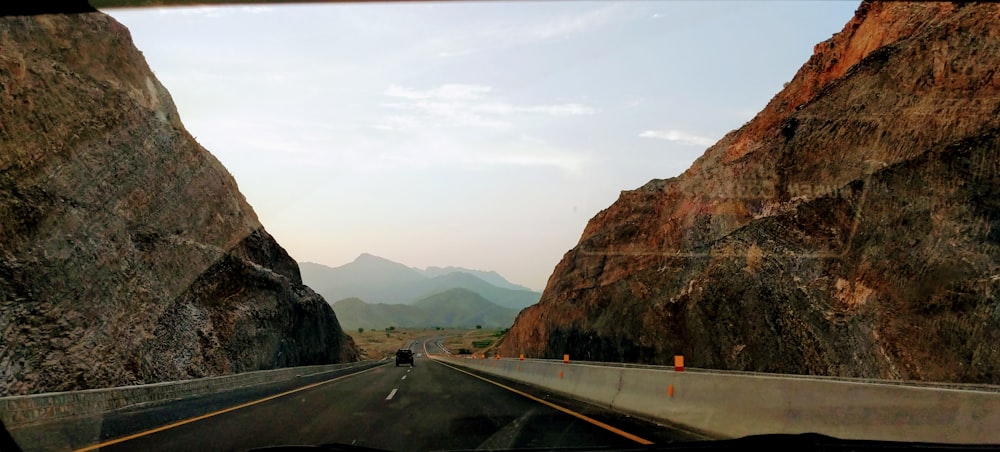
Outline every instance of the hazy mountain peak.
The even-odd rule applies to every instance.
[[[395,262],[388,259],[384,258],[368,253],[361,253],[358,257],[353,260],[352,263],[384,263],[399,264]]]
[[[479,325],[485,328],[507,327],[512,324],[518,311],[499,306],[472,290],[456,287],[423,297],[410,305],[375,303],[367,303],[357,298],[344,299],[333,303],[333,307],[345,328],[371,328],[380,329],[390,326],[420,328],[440,327],[471,328]]]
[[[423,270],[414,268],[422,274],[429,277],[434,277],[447,275],[453,273],[463,273],[471,275],[498,287],[515,290],[533,291],[530,288],[510,282],[497,272],[492,270],[478,270],[452,266],[442,267],[430,266]]]
[[[541,294],[507,281],[495,271],[470,270],[459,267],[429,267],[425,271],[367,253],[362,253],[353,262],[334,268],[312,263],[301,263],[302,280],[329,300],[339,300],[355,296],[369,302],[395,304],[410,304],[424,297],[431,296],[455,288],[468,289],[489,301],[502,307],[518,310],[537,302]]]

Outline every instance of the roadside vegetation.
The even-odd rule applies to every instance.
[[[346,333],[351,336],[359,350],[362,359],[379,359],[393,356],[396,350],[405,346],[411,341],[421,337],[436,335],[447,337],[442,343],[454,354],[471,354],[482,355],[484,352],[492,357],[491,349],[509,328],[495,329],[480,328],[476,329],[421,328],[403,328],[391,326],[383,329],[370,329],[360,328]],[[424,353],[420,350],[413,350],[418,353]]]

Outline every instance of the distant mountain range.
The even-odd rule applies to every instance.
[[[352,262],[339,267],[328,267],[320,264],[305,262],[299,264],[303,282],[320,294],[330,303],[350,298],[357,298],[368,303],[395,305],[400,304],[410,305],[453,289],[465,289],[477,295],[486,301],[515,312],[536,303],[540,298],[540,293],[509,282],[494,271],[471,270],[457,267],[432,267],[421,270],[366,253],[361,255]],[[338,318],[344,323],[341,312],[337,311]]]
[[[513,323],[518,311],[498,306],[474,292],[463,288],[453,288],[421,299],[409,305],[377,303],[369,304],[358,298],[346,298],[333,303],[333,307],[343,328],[348,331],[359,328],[374,329],[383,329],[390,326],[414,328],[473,328],[478,325],[487,328],[509,327]]]
[[[434,277],[448,275],[456,272],[470,274],[497,287],[514,290],[527,291],[532,292],[530,288],[509,282],[495,271],[490,271],[472,270],[460,267],[448,266],[450,267],[429,267],[424,270],[414,269],[428,277]]]

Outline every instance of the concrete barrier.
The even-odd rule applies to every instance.
[[[669,368],[623,367],[554,361],[505,359],[488,363],[452,357],[445,362],[500,376],[643,418],[682,426],[710,437],[724,438],[773,433],[820,433],[840,438],[963,444],[1000,444],[1000,388],[983,386],[979,389],[956,389],[940,385],[898,384],[894,382],[868,382],[776,374],[770,375],[699,370],[676,372]]]
[[[82,416],[96,415],[118,409],[187,398],[268,383],[272,383],[354,367],[360,367],[375,364],[376,360],[360,362],[288,368],[259,371],[230,375],[132,386],[19,396],[0,398],[0,416],[8,429]]]

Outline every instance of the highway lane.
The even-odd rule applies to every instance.
[[[112,411],[99,415],[90,415],[64,419],[54,422],[19,426],[10,430],[17,442],[25,445],[26,452],[41,451],[72,450],[206,414],[278,394],[341,376],[348,375],[378,365],[385,365],[384,361],[355,363],[351,368],[338,369],[320,372],[304,372],[298,378],[274,381],[270,383],[232,389],[212,394],[185,398],[180,400],[155,402]]]
[[[418,354],[414,367],[396,367],[391,363],[275,399],[106,446],[100,450],[242,450],[275,445],[342,443],[395,451],[475,449],[502,449],[540,447],[570,447],[635,446],[634,440],[426,358],[426,352],[437,352],[434,339],[412,346]],[[674,439],[689,439],[686,435],[594,407],[544,394],[536,394],[624,431],[658,442]]]

